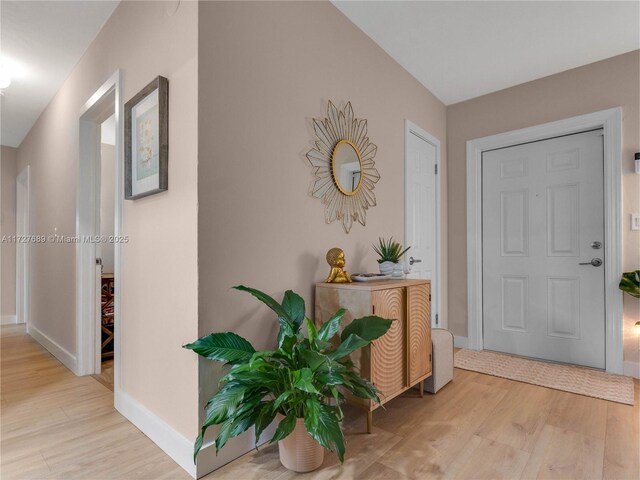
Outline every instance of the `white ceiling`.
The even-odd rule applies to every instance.
[[[640,48],[640,14],[638,1],[615,2],[609,1],[506,1],[333,1],[339,9],[445,104],[451,104],[636,49]],[[14,1],[2,0],[0,4],[1,61],[11,67],[13,80],[1,98],[0,144],[15,147],[19,145],[113,11],[119,1]]]
[[[636,1],[382,1],[333,1],[335,6],[444,103],[448,105],[617,55],[640,48],[640,2]]]
[[[17,148],[48,103],[61,86],[117,5],[119,1],[12,1],[2,0],[0,7],[0,61],[9,66],[13,79],[11,85],[4,90],[1,99],[1,115],[0,144]]]

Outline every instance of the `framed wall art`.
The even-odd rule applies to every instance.
[[[168,190],[168,81],[165,77],[159,76],[125,104],[124,114],[125,118],[125,199],[133,200],[164,191]]]

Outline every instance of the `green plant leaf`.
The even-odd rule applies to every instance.
[[[335,400],[336,404],[336,405],[340,405],[341,400],[343,396],[339,391],[337,388],[332,386],[329,390],[333,399]]]
[[[283,318],[293,324],[293,322],[289,315],[277,301],[267,294],[259,290],[249,287],[242,285],[238,285],[233,287],[235,289],[241,291],[247,292],[249,293],[261,301],[277,314],[278,316]]]
[[[370,341],[377,339],[386,333],[392,325],[392,321],[376,316],[368,316],[356,319],[355,319],[344,328],[341,334],[341,339],[344,341],[349,335],[353,334],[365,340]]]
[[[313,374],[310,368],[303,368],[293,372],[294,384],[294,388],[310,393],[319,393],[313,384]]]
[[[315,345],[317,337],[318,337],[318,331],[313,321],[307,317],[305,317],[306,326],[308,334],[308,339],[311,345]]]
[[[622,274],[621,280],[619,286],[620,290],[636,298],[640,298],[640,270],[635,270],[637,271],[626,272]]]
[[[333,371],[329,371],[327,372],[321,372],[316,375],[316,379],[319,384],[326,385],[342,385],[346,383],[344,376],[340,373]]]
[[[293,390],[286,390],[278,396],[274,402],[274,403],[273,407],[276,412],[279,408],[294,392]]]
[[[305,422],[305,426],[308,432],[311,433],[310,430],[316,428],[317,426],[320,414],[320,408],[321,402],[317,397],[314,396],[307,398],[305,402],[306,406]],[[320,441],[319,443],[329,450],[330,446],[322,444]]]
[[[287,290],[284,295],[282,303],[282,309],[287,313],[288,317],[293,323],[295,326],[297,331],[301,325],[305,317],[305,303],[302,297],[290,290]]]
[[[300,354],[302,358],[308,367],[313,371],[315,371],[323,365],[329,361],[328,357],[315,351],[311,350],[301,350]]]
[[[216,453],[217,455],[221,449],[222,449],[229,439],[229,438],[233,437],[232,432],[236,429],[236,425],[241,424],[240,427],[244,426],[245,422],[247,421],[246,418],[231,417],[226,421],[222,423],[220,430],[217,437],[215,441]],[[245,431],[246,429],[251,425],[246,425]]]
[[[345,309],[340,309],[328,320],[323,324],[319,330],[318,334],[318,338],[323,341],[327,341],[331,339],[338,331],[340,327],[342,319],[345,313]]]
[[[325,350],[329,348],[333,347],[333,344],[327,341],[324,341],[320,339],[317,339],[316,342],[316,348],[320,351]]]
[[[256,359],[247,363],[234,365],[224,377],[225,381],[241,383],[249,387],[254,387],[258,386],[267,387],[271,385],[279,379],[277,374],[279,367],[278,363],[267,362],[263,359]]]
[[[246,400],[238,411],[226,421],[222,423],[218,436],[215,441],[216,449],[216,454],[227,443],[228,439],[239,435],[249,429],[255,422],[261,410],[257,407],[263,395],[257,394]]]
[[[222,447],[226,444],[231,435],[230,435],[234,419],[235,418],[229,418],[222,424],[220,429],[218,435],[215,440],[216,455]]]
[[[227,362],[249,361],[254,353],[256,352],[252,345],[246,340],[237,334],[230,332],[224,332],[222,333],[213,333],[200,338],[194,342],[183,346],[184,348],[193,350],[197,354],[212,360]]]
[[[285,319],[281,317],[278,317],[278,321],[280,326],[278,337],[278,344],[279,348],[282,348],[282,344],[286,337],[295,337],[296,333],[294,329],[293,324],[289,322]]]
[[[378,394],[378,390],[370,382],[363,378],[354,371],[344,373],[345,382],[344,387],[350,392],[357,397],[374,400],[379,404],[381,403]]]
[[[203,426],[209,426],[221,423],[230,417],[242,400],[247,388],[245,385],[234,383],[228,383],[216,394],[211,399],[207,404],[205,420]]]
[[[255,422],[255,445],[257,446],[261,435],[267,427],[271,424],[275,417],[277,409],[274,406],[274,402],[264,402],[261,406]]]
[[[280,351],[286,353],[290,358],[293,351],[293,347],[297,344],[297,337],[295,336],[287,335],[283,337],[281,342],[279,346]]]
[[[280,327],[280,331],[278,337],[278,344],[280,345],[284,337],[290,335],[295,335],[299,329],[299,324],[296,324],[289,314],[277,301],[267,294],[259,290],[241,285],[239,285],[232,288],[249,293],[261,301],[277,314]]]
[[[367,345],[371,342],[367,341],[358,336],[359,335],[351,334],[346,337],[346,338],[336,349],[327,353],[327,356],[332,360],[338,360],[348,355],[354,351]]]
[[[274,435],[270,441],[270,443],[274,443],[286,437],[294,430],[296,423],[296,418],[295,414],[291,413],[285,417],[279,424]]]
[[[341,463],[344,461],[344,437],[339,423],[338,416],[333,408],[320,402],[316,397],[309,397],[306,402],[307,408],[307,413],[305,416],[305,427],[307,431],[320,445],[329,450],[335,451]]]
[[[196,462],[197,456],[202,447],[203,441],[204,433],[207,429],[207,427],[202,427],[201,432],[197,437],[195,442],[194,443],[194,449],[193,458],[195,464]]]

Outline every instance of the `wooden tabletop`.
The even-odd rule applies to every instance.
[[[399,280],[386,280],[363,282],[355,282],[347,284],[341,283],[330,283],[322,282],[316,283],[316,288],[335,288],[340,289],[363,290],[372,291],[393,288],[400,288],[408,286],[430,284],[430,280],[418,279],[403,279]]]

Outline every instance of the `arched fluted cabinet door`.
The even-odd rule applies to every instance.
[[[409,385],[415,384],[431,372],[431,359],[432,347],[430,331],[430,284],[412,286],[407,288],[407,312],[411,320],[408,325],[408,351]]]
[[[393,320],[392,326],[384,336],[376,340],[371,348],[372,368],[372,382],[384,397],[389,397],[403,390],[406,385],[406,351],[405,347],[406,337],[405,294],[405,288],[393,288],[385,290],[373,291],[372,298],[375,314],[381,317]]]

